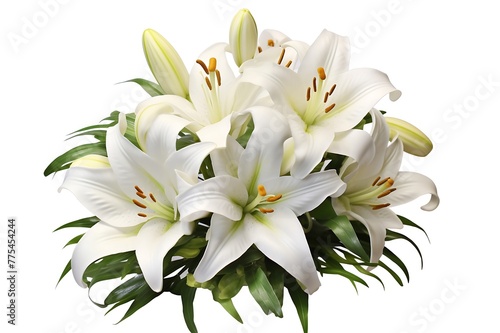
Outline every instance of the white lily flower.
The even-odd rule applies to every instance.
[[[183,217],[190,219],[198,214],[208,212],[213,213],[208,234],[208,244],[204,255],[194,273],[196,281],[205,282],[211,279],[224,267],[238,258],[253,244],[265,255],[282,267],[304,285],[306,292],[312,293],[319,288],[320,283],[311,253],[302,227],[297,217],[315,208],[328,196],[341,194],[346,186],[339,178],[334,170],[314,173],[302,179],[298,179],[291,176],[280,176],[280,172],[285,140],[291,136],[284,117],[273,109],[263,107],[250,110],[255,126],[253,133],[244,149],[230,136],[225,149],[217,149],[211,155],[216,176],[193,186],[178,196],[179,211]]]
[[[124,135],[127,126],[124,114],[120,114],[119,123],[108,130],[106,140],[107,157],[89,155],[74,162],[67,172],[66,176],[61,188],[70,190],[84,206],[101,220],[86,233],[76,246],[71,261],[73,274],[76,280],[81,286],[85,286],[83,275],[86,268],[94,261],[107,255],[134,250],[145,279],[151,289],[158,292],[162,290],[163,280],[163,260],[165,255],[183,235],[191,232],[189,224],[179,222],[179,218],[175,198],[178,194],[178,188],[175,176],[175,171],[182,171],[193,184],[203,160],[214,147],[214,144],[206,143],[194,144],[178,151],[175,150],[175,137],[187,122],[175,116],[164,114],[145,115],[140,113],[136,120],[138,137],[142,150],[133,145]]]
[[[403,224],[394,212],[389,208],[409,202],[423,195],[431,194],[429,202],[420,208],[424,210],[433,210],[439,205],[439,199],[436,187],[432,180],[425,176],[414,172],[399,172],[403,155],[403,146],[401,140],[397,139],[388,146],[389,138],[389,129],[381,112],[377,110],[372,110],[373,123],[372,134],[375,149],[374,158],[367,163],[358,164],[356,168],[349,168],[354,161],[350,160],[346,161],[339,173],[341,177],[347,184],[347,189],[340,197],[332,198],[332,204],[336,213],[340,215],[344,215],[353,220],[358,220],[366,226],[370,237],[371,247],[371,253],[370,262],[377,263],[382,254],[385,242],[386,228],[402,228]]]
[[[201,141],[213,142],[220,146],[224,146],[231,127],[230,117],[234,113],[255,105],[270,105],[269,97],[263,93],[260,87],[245,82],[241,82],[235,76],[226,58],[226,52],[228,45],[224,43],[214,45],[202,53],[190,72],[189,87],[190,100],[174,95],[155,96],[139,104],[137,108],[137,112],[147,109],[154,109],[180,116],[191,123],[186,127],[198,136]]]
[[[157,81],[163,90],[165,94],[172,94],[187,98],[188,96],[188,85],[189,75],[183,62],[176,50],[161,34],[152,29],[146,29],[143,34],[143,48],[146,59],[151,70]]]
[[[277,61],[262,61],[257,57],[252,61],[245,63],[243,70],[244,80],[266,88],[277,107],[287,116],[295,143],[295,163],[291,170],[292,175],[301,178],[305,177],[321,160],[326,151],[350,156],[358,160],[372,158],[366,154],[371,144],[370,136],[364,131],[352,130],[380,99],[388,93],[393,101],[401,95],[390,82],[386,74],[374,69],[348,69],[350,45],[347,38],[324,30],[308,49],[296,71],[292,70],[282,60],[286,55],[288,48],[281,49],[281,55]]]

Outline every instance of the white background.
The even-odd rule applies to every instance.
[[[434,140],[435,150],[426,159],[406,158],[404,168],[426,174],[437,183],[442,202],[436,211],[430,213],[419,211],[424,198],[397,210],[425,228],[431,239],[430,245],[423,234],[405,230],[419,244],[424,256],[424,269],[420,270],[418,254],[406,243],[392,245],[410,268],[411,280],[403,288],[381,272],[387,288],[368,278],[370,288],[360,287],[358,295],[346,279],[330,276],[322,278],[322,288],[310,298],[310,332],[382,332],[399,333],[459,331],[492,332],[497,325],[499,290],[496,272],[500,222],[495,210],[498,206],[498,133],[500,82],[498,35],[500,28],[496,6],[485,0],[455,2],[422,0],[304,1],[271,2],[262,0],[128,1],[25,0],[16,2],[1,2],[0,9],[1,164],[0,233],[1,268],[6,266],[6,226],[8,217],[16,216],[18,225],[18,326],[7,325],[7,280],[2,277],[0,285],[0,331],[6,332],[79,333],[88,332],[188,332],[183,323],[180,298],[165,294],[119,325],[114,325],[123,313],[123,308],[104,316],[105,311],[90,304],[86,293],[68,276],[56,287],[57,278],[71,254],[71,248],[61,249],[74,232],[51,233],[58,225],[89,215],[69,192],[57,193],[63,174],[45,178],[42,173],[50,161],[80,141],[64,141],[68,132],[99,121],[115,109],[130,112],[145,95],[133,84],[115,84],[136,77],[151,78],[142,52],[141,35],[144,29],[151,27],[162,33],[176,48],[190,68],[199,53],[213,42],[226,41],[231,18],[237,9],[246,7],[251,10],[260,29],[273,28],[284,32],[291,37],[311,43],[323,28],[351,37],[353,48],[352,67],[372,67],[386,72],[403,95],[395,104],[382,100],[380,105],[393,115],[414,123]],[[206,292],[199,291],[195,302],[196,320],[200,332],[301,332],[300,324],[290,299],[285,298],[284,319],[261,315],[258,307],[243,291],[236,301],[246,325],[237,324]]]

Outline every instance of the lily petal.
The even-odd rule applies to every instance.
[[[221,215],[232,220],[240,220],[242,215],[243,207],[246,203],[248,199],[247,191],[244,185],[239,179],[229,176],[221,175],[223,176],[214,177],[199,183],[179,194],[177,201],[178,207],[181,217],[181,221],[187,221],[192,220],[193,216],[199,216],[200,212],[210,212]]]
[[[146,222],[137,235],[136,250],[136,254],[139,265],[146,281],[152,290],[156,292],[161,292],[163,285],[163,261],[166,254],[177,242],[183,235],[183,230],[179,222],[173,223],[160,218],[156,218]]]
[[[207,247],[203,256],[194,273],[195,280],[201,283],[207,281],[212,278],[223,268],[227,265],[240,257],[253,243],[251,236],[252,232],[248,229],[249,227],[245,220],[241,221],[234,221],[218,214],[214,214],[212,217],[209,237]]]
[[[363,223],[366,227],[369,233],[371,250],[370,262],[374,263],[378,262],[383,252],[385,246],[386,228],[403,228],[403,224],[392,210],[386,209],[373,210],[368,206],[362,206],[352,205],[352,211],[348,213],[350,216]]]
[[[117,181],[112,169],[108,167],[94,168],[76,166],[68,169],[64,181],[59,190],[66,189],[73,193],[83,206],[102,220],[111,225],[118,227],[131,227],[143,223],[145,220],[137,215],[139,208],[133,204],[132,200],[122,191]],[[152,213],[148,209],[145,213]]]
[[[430,194],[431,196],[429,202],[421,207],[421,209],[428,211],[436,209],[440,201],[435,184],[430,178],[421,174],[413,172],[400,172],[397,177],[395,183],[397,190],[387,197],[389,202],[394,206],[404,204],[413,200],[423,195]]]
[[[140,227],[122,228],[117,228],[102,222],[99,222],[86,232],[75,247],[71,260],[71,268],[76,281],[82,288],[86,286],[83,280],[83,275],[87,267],[96,260],[108,255],[135,250],[136,238],[137,233]]]
[[[244,223],[251,224],[251,230],[252,240],[260,251],[283,268],[298,280],[306,287],[305,291],[310,294],[314,293],[321,285],[311,253],[301,225],[292,211],[287,209],[279,209],[270,214],[255,214],[257,215],[246,214]]]
[[[285,176],[273,179],[264,184],[268,193],[276,195],[281,194],[282,198],[272,203],[273,208],[281,208],[285,207],[294,212],[297,217],[317,207],[326,197],[331,196],[337,197],[345,191],[346,185],[338,176],[335,170],[329,170],[321,172],[313,173],[303,179],[299,179],[291,176]]]

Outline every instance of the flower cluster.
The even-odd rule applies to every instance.
[[[91,135],[96,142],[76,147],[55,159],[45,171],[45,175],[67,169],[61,189],[69,190],[94,216],[71,222],[60,227],[89,228],[67,244],[77,244],[62,277],[71,270],[78,284],[89,288],[101,281],[120,278],[124,280],[105,300],[103,305],[115,307],[133,301],[125,318],[165,291],[181,296],[186,323],[191,332],[196,332],[193,316],[193,301],[197,288],[210,289],[214,297],[237,321],[241,319],[231,300],[246,285],[265,313],[282,316],[283,290],[287,289],[299,313],[303,327],[307,332],[307,297],[320,288],[320,275],[339,274],[356,283],[367,284],[361,277],[346,268],[355,268],[359,274],[375,277],[371,269],[381,265],[401,284],[400,276],[381,260],[386,257],[407,274],[407,269],[399,258],[386,248],[386,241],[397,239],[411,240],[394,230],[406,225],[422,229],[406,218],[396,215],[391,208],[430,193],[430,201],[421,209],[432,210],[440,203],[434,183],[424,175],[400,170],[404,152],[424,157],[433,149],[429,139],[415,127],[401,120],[388,117],[374,105],[387,94],[394,101],[401,95],[384,73],[374,69],[349,69],[349,39],[325,30],[310,45],[273,30],[264,30],[259,37],[254,19],[248,10],[240,10],[231,23],[228,43],[217,43],[203,51],[189,72],[174,48],[156,31],[149,29],[143,33],[143,47],[148,64],[157,82],[133,79],[152,96],[138,105],[135,114],[113,112],[104,123],[80,129],[74,135]]]

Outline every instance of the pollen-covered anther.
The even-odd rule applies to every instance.
[[[282,195],[281,194],[277,194],[277,195],[272,196],[266,199],[267,202],[274,202],[282,198]]]
[[[260,206],[259,211],[265,214],[269,213],[273,213],[274,211],[273,209],[269,209],[261,207]]]
[[[142,193],[143,193],[143,190],[137,185],[134,186],[134,187],[137,192]]]
[[[283,48],[281,52],[280,56],[278,60],[278,65],[281,65],[282,62],[285,54],[285,49]]]
[[[196,59],[196,63],[200,65],[206,74],[208,75],[209,73],[208,67],[206,65],[202,60],[198,59],[197,61]]]
[[[147,217],[147,214],[143,213],[138,213],[137,215],[140,217]]]
[[[390,203],[383,203],[385,204],[371,205],[372,209],[373,210],[377,210],[390,206]]]
[[[331,111],[336,105],[334,102],[333,104],[332,104],[326,108],[325,108],[324,112],[327,113]]]
[[[381,198],[386,196],[395,191],[397,189],[395,188],[392,188],[388,189],[379,195],[378,194],[377,198]]]
[[[393,183],[394,183],[390,177],[387,177],[383,179],[377,183],[375,184],[378,186],[382,185],[389,181],[389,182],[393,182],[391,183],[390,184],[391,187]],[[379,178],[380,180],[380,177]]]
[[[149,196],[153,202],[157,202],[156,198],[155,197],[151,192],[149,195]]]
[[[273,40],[271,39],[270,38],[267,42],[268,46],[273,47],[275,46],[275,44]]]
[[[208,77],[205,77],[205,81],[210,91],[211,89],[212,91],[212,85]]]
[[[217,70],[215,71],[217,80],[218,86],[221,86],[221,75],[219,70]]]
[[[216,58],[213,58],[213,57],[209,59],[209,63],[208,70],[210,72],[215,72],[216,68],[217,62]]]
[[[318,67],[317,71],[320,79],[324,81],[326,79],[326,75],[325,71],[323,67]]]
[[[267,193],[265,188],[261,183],[260,186],[259,184],[257,188],[258,190],[258,194],[263,197],[267,195]]]
[[[133,203],[139,207],[144,209],[148,207],[135,199],[131,200],[133,201]]]
[[[292,62],[292,60],[289,60],[285,66],[287,68],[289,68],[291,66]]]
[[[146,198],[146,195],[142,192],[136,192],[136,195],[141,198],[144,199]]]

